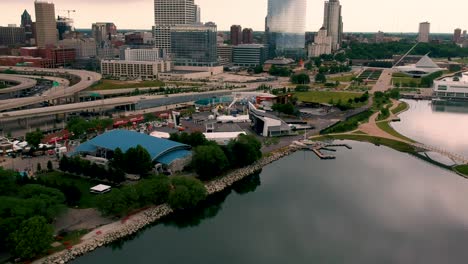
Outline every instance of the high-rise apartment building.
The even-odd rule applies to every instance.
[[[195,6],[195,11],[196,9],[195,18],[195,23],[199,24],[200,22],[201,24],[201,10],[200,6],[196,5]]]
[[[102,44],[104,42],[108,42],[111,40],[112,36],[117,34],[117,28],[114,23],[108,22],[98,22],[92,24],[92,35],[98,45]]]
[[[218,65],[217,50],[217,26],[213,23],[207,23],[204,25],[197,24],[187,25],[180,25],[172,26],[170,31],[171,51],[175,65],[188,66],[213,67]]]
[[[235,46],[236,45],[242,44],[242,27],[239,25],[232,25],[230,30],[230,34],[231,44]]]
[[[462,41],[462,29],[458,28],[454,30],[453,42],[454,41],[456,43],[461,43]]]
[[[418,42],[427,43],[430,41],[430,23],[428,22],[422,22],[421,24],[420,22],[419,29]]]
[[[341,46],[343,31],[343,25],[341,11],[342,11],[342,7],[339,0],[331,0],[325,2],[324,11],[324,21],[323,26],[327,29],[328,35],[332,37],[332,50],[338,50]]]
[[[197,6],[194,4],[194,0],[154,0],[155,25],[154,27],[155,47],[160,49],[164,53],[170,51],[171,47],[171,27],[177,25],[186,25],[195,24],[197,21],[197,13],[200,14],[197,10]]]
[[[282,56],[302,56],[305,52],[305,36],[306,14],[307,0],[268,0],[268,13],[265,22],[265,41],[268,46],[269,52],[269,57]]]
[[[244,28],[242,32],[242,40],[243,44],[253,44],[253,29],[249,28]]]
[[[35,3],[36,25],[36,43],[38,47],[56,46],[57,41],[57,26],[55,16],[55,11],[54,4],[49,2],[36,0]]]

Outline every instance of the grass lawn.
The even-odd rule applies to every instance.
[[[115,89],[136,88],[157,87],[165,86],[164,82],[156,80],[157,81],[127,81],[105,80],[101,80],[98,84],[94,85],[89,89],[92,90],[110,90]]]
[[[401,87],[405,87],[414,85],[415,86],[419,86],[421,82],[421,80],[420,78],[404,77],[393,77],[392,80],[394,84],[400,84]]]
[[[458,165],[460,166],[456,166],[454,169],[458,172],[462,174],[463,174],[468,177],[468,165]]]
[[[82,178],[67,174],[59,172],[50,172],[52,173],[47,173],[39,176],[41,179],[48,182],[59,185],[73,185],[77,187],[81,192],[81,198],[78,207],[81,208],[96,208],[96,201],[97,195],[89,193],[90,188],[102,182],[94,180]]]
[[[405,102],[400,102],[400,104],[394,109],[390,111],[394,114],[398,114],[408,109],[409,107],[409,105]]]
[[[328,81],[333,81],[337,82],[335,81],[344,82],[350,82],[357,76],[353,75],[342,75],[344,76],[340,76],[332,77],[328,78]]]
[[[353,99],[357,97],[361,97],[362,93],[352,92],[337,92],[317,91],[311,91],[307,92],[297,92],[296,95],[298,97],[299,101],[305,102],[318,103],[329,103],[332,99],[334,102],[338,102],[340,100],[344,103],[348,102],[349,99]]]
[[[377,125],[380,129],[393,136],[409,142],[415,143],[415,141],[402,135],[396,131],[390,126],[389,122],[377,122]]]
[[[353,134],[353,135],[349,134],[351,135],[336,135],[330,136],[330,135],[317,138],[314,138],[314,140],[331,140],[335,139],[350,140],[372,143],[378,145],[383,145],[404,153],[417,154],[416,150],[412,146],[405,143],[389,139],[375,137],[364,135],[357,135]]]

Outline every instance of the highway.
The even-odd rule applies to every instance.
[[[198,93],[191,93],[167,95],[149,96],[139,95],[141,96],[123,97],[91,101],[53,106],[0,113],[0,121],[7,121],[48,116],[59,114],[72,113],[87,111],[99,112],[119,106],[126,106],[133,105],[135,110],[141,110],[169,105],[179,104],[196,101],[201,99],[232,94],[234,92],[255,90],[252,88],[242,88],[244,89],[228,90],[222,90]]]
[[[35,96],[26,98],[12,99],[0,101],[0,111],[8,110],[33,105],[46,101],[50,101],[61,98],[74,97],[79,92],[84,90],[101,80],[102,76],[98,73],[78,70],[66,69],[47,69],[41,68],[9,67],[0,67],[0,72],[9,69],[14,71],[22,75],[46,76],[50,74],[65,75],[70,75],[78,77],[80,80],[77,84],[67,87],[63,87],[63,89],[53,89],[41,96]]]
[[[36,86],[37,82],[36,80],[28,78],[26,78],[14,75],[6,74],[0,74],[0,81],[5,81],[13,83],[16,83],[17,85],[10,87],[2,89],[0,89],[0,94],[4,94],[17,92],[23,90],[30,89]]]

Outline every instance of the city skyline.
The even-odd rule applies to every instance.
[[[460,0],[452,0],[450,5],[442,6],[440,4],[421,0],[408,1],[398,0],[387,2],[364,0],[357,3],[350,0],[340,0],[343,7],[344,32],[376,32],[380,30],[387,32],[417,32],[419,23],[423,21],[431,21],[432,33],[452,33],[455,28],[467,28],[468,24],[464,20],[463,10],[468,9],[468,2]],[[147,0],[132,1],[131,10],[125,0],[103,0],[98,2],[89,0],[83,0],[78,3],[67,0],[55,0],[56,15],[66,15],[65,9],[74,9],[78,11],[72,14],[76,27],[82,29],[90,28],[93,22],[114,22],[121,29],[139,29],[150,30],[154,22],[153,1]],[[235,2],[226,0],[196,0],[195,4],[201,6],[202,22],[212,21],[217,23],[219,30],[228,30],[232,24],[239,24],[245,27],[250,27],[257,31],[264,31],[264,21],[267,11],[267,0],[239,0]],[[0,19],[0,25],[15,24],[19,25],[22,12],[26,9],[35,17],[33,13],[34,0],[3,0],[2,7],[4,14]],[[306,31],[317,31],[323,24],[323,1],[314,1],[308,0]],[[237,14],[245,14],[242,18]],[[375,12],[375,10],[382,10],[382,12]],[[424,5],[424,9],[419,8]]]

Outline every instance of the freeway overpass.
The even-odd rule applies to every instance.
[[[102,76],[99,73],[78,70],[66,69],[53,69],[21,67],[0,67],[0,71],[11,70],[21,75],[48,76],[52,76],[61,77],[66,76],[78,78],[79,82],[71,86],[60,89],[50,90],[42,96],[36,96],[24,98],[1,100],[0,103],[0,111],[15,109],[40,103],[46,101],[52,101],[64,98],[71,101],[75,101],[76,94],[84,90],[101,80]]]
[[[140,110],[163,106],[187,103],[215,96],[231,95],[235,91],[248,91],[255,90],[252,88],[243,88],[245,89],[227,90],[222,90],[198,93],[191,93],[167,95],[149,96],[144,96],[122,97],[77,103],[30,109],[29,109],[0,113],[0,120],[1,122],[57,115],[60,114],[77,113],[85,111],[89,111],[99,113],[115,107],[126,107],[130,110]]]
[[[15,84],[14,86],[2,89],[0,89],[0,94],[4,94],[17,92],[23,90],[30,89],[36,86],[37,82],[37,81],[32,79],[21,77],[14,75],[4,74],[0,74],[0,82],[3,81],[8,82],[6,83],[11,83]]]

